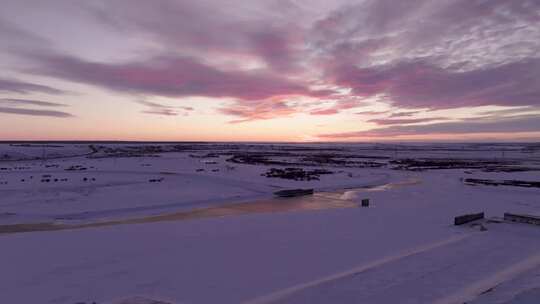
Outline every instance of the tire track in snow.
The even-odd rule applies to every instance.
[[[434,302],[431,304],[460,304],[472,300],[478,296],[484,291],[514,278],[520,274],[536,267],[540,266],[540,252],[516,264],[510,266],[488,277],[474,283],[465,288]]]
[[[457,242],[461,241],[475,234],[476,233],[469,233],[452,237],[447,239],[411,249],[400,253],[400,254],[390,256],[362,265],[350,269],[345,271],[334,274],[321,278],[315,280],[285,288],[257,298],[242,302],[241,304],[268,304],[282,299],[297,292],[339,279],[360,273],[383,265],[389,263],[418,254]],[[444,303],[437,303],[440,304],[446,304]]]

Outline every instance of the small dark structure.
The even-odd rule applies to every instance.
[[[536,225],[540,225],[540,218],[539,216],[527,215],[521,215],[508,213],[504,213],[504,220],[515,222],[525,223],[530,224]]]
[[[483,212],[482,213],[468,214],[460,216],[455,217],[454,221],[454,225],[462,225],[476,220],[483,219],[484,219],[485,216]]]
[[[369,199],[365,198],[367,199],[362,199],[361,202],[361,206],[364,207],[369,207]]]
[[[308,195],[312,195],[314,192],[314,190],[312,189],[291,189],[287,190],[282,190],[275,192],[274,191],[274,195],[281,197],[292,197]]]

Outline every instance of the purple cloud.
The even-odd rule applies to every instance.
[[[23,115],[34,116],[42,116],[58,118],[66,118],[73,117],[73,115],[69,113],[60,111],[46,110],[31,109],[19,108],[4,107],[0,107],[0,113],[9,114]]]
[[[375,123],[378,125],[401,125],[428,122],[440,120],[445,120],[448,118],[440,117],[434,117],[432,118],[422,118],[400,119],[393,119],[389,118],[377,119],[372,119],[367,121]]]
[[[436,2],[425,0],[417,0],[396,2],[391,0],[368,0],[357,4],[342,7],[315,23],[311,33],[319,52],[325,55],[320,60],[327,76],[326,81],[351,89],[354,94],[365,97],[376,96],[385,96],[395,107],[441,109],[487,105],[505,105],[509,106],[538,105],[540,93],[540,59],[537,55],[540,51],[540,17],[537,13],[540,9],[540,1],[474,1],[464,0]]]
[[[390,137],[408,135],[460,134],[485,133],[503,133],[526,132],[540,132],[540,116],[536,115],[524,115],[524,116],[504,118],[502,119],[479,119],[466,121],[438,123],[423,125],[399,125],[372,129],[367,131],[349,132],[326,134],[317,135],[321,138],[330,139],[350,139],[366,137]]]
[[[5,98],[0,98],[0,103],[8,104],[13,106],[26,105],[31,105],[49,107],[63,107],[67,105],[63,104],[45,101],[33,100],[25,99]]]
[[[169,109],[155,109],[153,110],[146,110],[142,111],[142,113],[159,115],[166,116],[178,116],[179,114],[179,113],[173,110]]]
[[[540,6],[538,1],[517,1],[495,0],[489,1],[463,0],[434,2],[429,0],[394,1],[390,0],[369,0],[343,6],[317,22],[313,28],[312,35],[320,48],[337,59],[345,57],[352,64],[372,65],[376,61],[394,61],[404,58],[416,58],[435,57],[447,64],[466,61],[468,65],[473,66],[473,60],[479,62],[504,63],[536,56],[540,43],[533,38],[539,32],[533,29],[540,20],[538,13]]]
[[[391,114],[390,116],[391,118],[400,117],[407,117],[414,116],[412,115],[422,112],[420,111],[411,111],[409,112],[396,112]]]
[[[19,59],[20,65],[13,65],[18,73],[34,73],[42,76],[90,85],[130,95],[136,98],[202,96],[222,100],[218,113],[238,118],[235,122],[268,119],[300,113],[315,115],[335,115],[375,99],[390,106],[388,111],[360,111],[359,115],[386,115],[385,119],[371,120],[376,124],[392,126],[435,121],[441,117],[415,118],[419,109],[435,110],[495,105],[517,107],[538,107],[540,92],[540,2],[532,0],[515,1],[499,0],[486,1],[476,0],[437,1],[425,0],[396,1],[392,0],[367,0],[322,4],[318,1],[309,5],[288,1],[251,1],[232,0],[225,5],[221,1],[126,0],[98,1],[81,4],[54,3],[52,11],[68,11],[82,20],[67,20],[89,35],[76,36],[61,35],[57,37],[39,29],[26,33],[30,26],[22,26],[24,17],[11,23],[0,22],[0,31],[10,40],[9,47],[0,49]],[[10,93],[53,93],[55,89],[30,83],[7,84],[0,81],[0,91]],[[143,112],[151,114],[174,115],[189,109],[147,103]],[[103,37],[107,43],[94,52],[85,51],[95,37]],[[42,35],[52,41],[44,49],[35,45]],[[15,1],[10,6],[14,12],[25,6]],[[29,43],[17,44],[17,36],[24,37]],[[62,25],[61,19],[52,23]],[[312,97],[304,100],[298,96]]]
[[[40,36],[26,30],[24,30],[13,24],[2,19],[0,19],[0,35],[2,38],[2,44],[0,44],[0,51],[14,51],[18,48],[40,48],[46,45],[50,42]]]
[[[384,93],[392,101],[393,105],[402,108],[417,108],[444,109],[461,107],[491,105],[512,106],[540,105],[540,58],[505,64],[499,66],[482,68],[469,71],[455,71],[438,67],[423,61],[404,62],[393,65],[386,65],[367,68],[359,68],[349,65],[340,66],[332,71],[332,78],[338,84],[352,88],[355,94],[366,97]]]
[[[26,106],[53,107],[64,107],[67,105],[52,102],[36,100],[25,99],[9,98],[0,98],[0,113],[9,114],[23,115],[34,116],[44,116],[60,118],[75,117],[71,114],[63,111],[49,110],[35,109],[23,108]]]
[[[14,79],[4,79],[0,78],[0,92],[13,93],[24,94],[35,93],[33,92],[52,94],[60,94],[65,93],[62,91],[49,86],[31,83]]]
[[[537,55],[540,50],[540,31],[533,29],[540,19],[536,12],[540,9],[538,1],[516,1],[496,0],[490,1],[462,0],[435,3],[428,0],[395,1],[391,0],[369,0],[343,6],[310,24],[303,24],[286,14],[273,14],[276,5],[256,3],[242,4],[235,2],[214,14],[207,13],[217,2],[191,2],[158,0],[156,4],[143,1],[119,1],[103,6],[90,6],[98,18],[108,24],[129,34],[142,33],[161,43],[191,56],[207,56],[211,52],[218,56],[228,56],[236,60],[243,57],[261,59],[267,64],[269,70],[285,72],[281,76],[272,75],[272,82],[281,84],[291,91],[244,96],[235,90],[217,93],[209,75],[215,74],[219,77],[225,73],[204,72],[202,78],[210,78],[208,82],[198,81],[193,85],[207,91],[210,97],[236,97],[242,99],[262,99],[277,95],[306,94],[305,84],[291,84],[287,74],[302,67],[305,73],[322,68],[326,75],[322,80],[327,83],[352,88],[354,94],[365,97],[385,94],[396,107],[438,109],[485,105],[538,105],[538,72],[540,65]],[[287,5],[299,19],[307,14],[296,5]],[[231,80],[245,81],[238,70],[228,70]],[[340,108],[311,111],[315,113],[338,113]],[[171,87],[165,79],[154,79],[165,87]],[[175,92],[176,97],[191,93],[185,87],[181,93]],[[246,12],[255,12],[254,18],[246,17]],[[205,65],[209,69],[225,72],[216,67]],[[231,85],[224,82],[223,91]],[[201,63],[200,58],[190,60]],[[179,69],[185,64],[177,64]]]
[[[151,3],[142,0],[108,2],[104,5],[88,5],[88,9],[100,20],[114,29],[130,34],[144,35],[172,49],[180,49],[180,53],[191,57],[200,56],[222,56],[252,58],[261,60],[268,65],[269,69],[280,71],[288,71],[294,69],[302,58],[302,51],[305,47],[303,35],[305,31],[292,20],[283,20],[270,13],[274,8],[270,2],[257,2],[233,1],[224,6],[221,2],[155,0]],[[252,13],[256,13],[256,18],[251,17]],[[283,2],[279,9],[284,9]]]

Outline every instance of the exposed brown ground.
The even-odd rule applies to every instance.
[[[136,218],[123,219],[80,224],[72,224],[52,222],[0,225],[0,234],[5,234],[29,232],[44,231],[66,230],[129,224],[137,224],[170,221],[190,220],[206,218],[230,216],[255,213],[263,213],[286,212],[302,210],[315,210],[339,208],[352,208],[358,206],[354,202],[337,198],[333,195],[317,194],[316,195],[293,198],[278,198],[253,202],[229,204],[225,205],[159,215]]]

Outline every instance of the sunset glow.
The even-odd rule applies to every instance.
[[[540,141],[540,1],[431,1],[425,0],[305,1],[283,0],[261,1],[175,1],[171,0],[55,1],[4,0],[0,12],[0,136],[1,140],[132,140],[155,141],[401,141]]]

